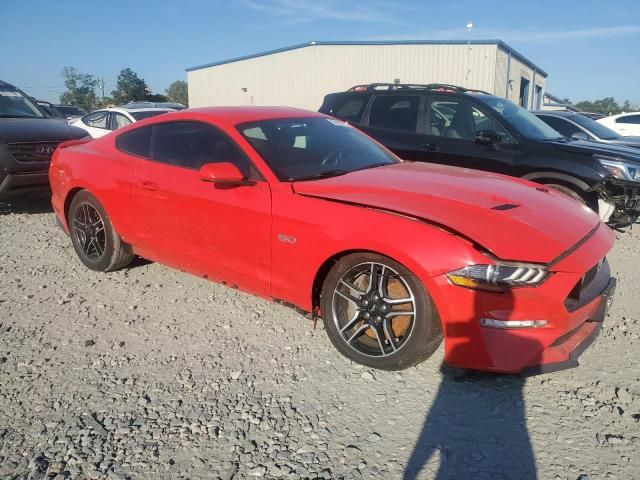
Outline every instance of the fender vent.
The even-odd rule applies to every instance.
[[[510,210],[516,208],[518,208],[520,205],[510,203],[507,203],[499,205],[492,207],[490,209],[503,211],[506,210]]]

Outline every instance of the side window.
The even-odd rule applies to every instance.
[[[497,133],[500,138],[502,144],[510,144],[514,142],[511,136],[501,125],[490,116],[474,106],[472,108],[472,115],[474,123],[474,141],[475,139],[475,134],[481,130],[491,130]]]
[[[112,122],[112,128],[113,130],[118,129],[130,124],[131,122],[127,117],[119,113],[113,112],[112,113],[113,117]]]
[[[126,153],[137,156],[149,159],[150,157],[150,151],[151,139],[153,127],[149,126],[136,129],[119,135],[116,140],[116,148]]]
[[[640,124],[640,115],[627,115],[629,116],[624,116],[616,119],[616,123],[631,124]]]
[[[250,162],[235,143],[218,130],[211,126],[196,122],[177,122],[161,123],[154,126],[152,144],[151,159],[176,166],[196,170],[207,163],[230,162],[237,166],[247,177],[251,177],[251,171]]]
[[[428,124],[426,125],[425,132],[430,135],[439,136],[456,139],[475,141],[476,121],[473,114],[474,108],[467,102],[456,97],[434,96],[431,100],[427,117]],[[479,118],[478,122],[482,124],[483,120]]]
[[[420,96],[416,95],[378,95],[375,98],[369,114],[369,126],[371,127],[410,132],[416,133],[419,106],[420,104]]]
[[[96,128],[100,128],[107,129],[108,125],[109,111],[98,111],[88,115],[83,118],[83,122],[88,126]]]
[[[363,112],[369,98],[364,96],[359,96],[355,98],[347,96],[346,97],[338,101],[331,109],[330,113],[342,119],[358,123],[360,123]]]
[[[561,118],[543,115],[543,116],[538,117],[542,120],[555,130],[565,137],[571,137],[575,133],[585,133],[583,131],[571,123]]]

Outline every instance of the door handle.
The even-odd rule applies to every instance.
[[[159,189],[158,185],[152,182],[146,181],[141,181],[140,184],[143,190],[144,189],[150,191],[156,191]]]
[[[420,145],[420,149],[421,148],[428,151],[438,151],[441,149],[440,148],[437,144],[433,143],[428,143],[430,144],[424,144]]]

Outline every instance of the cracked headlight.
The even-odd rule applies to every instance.
[[[630,181],[640,182],[640,164],[635,164],[626,162],[619,158],[594,155],[594,158],[615,178]]]
[[[484,265],[472,265],[450,272],[446,274],[449,280],[455,285],[468,288],[495,291],[503,291],[512,287],[518,287],[535,286],[540,284],[548,277],[548,271],[542,266],[538,265],[516,264],[512,265],[506,264],[488,264]]]

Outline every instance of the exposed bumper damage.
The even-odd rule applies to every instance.
[[[622,227],[635,223],[640,215],[640,184],[624,181],[610,177],[593,186],[592,190],[598,193],[599,197],[598,203],[601,219],[614,227]]]

